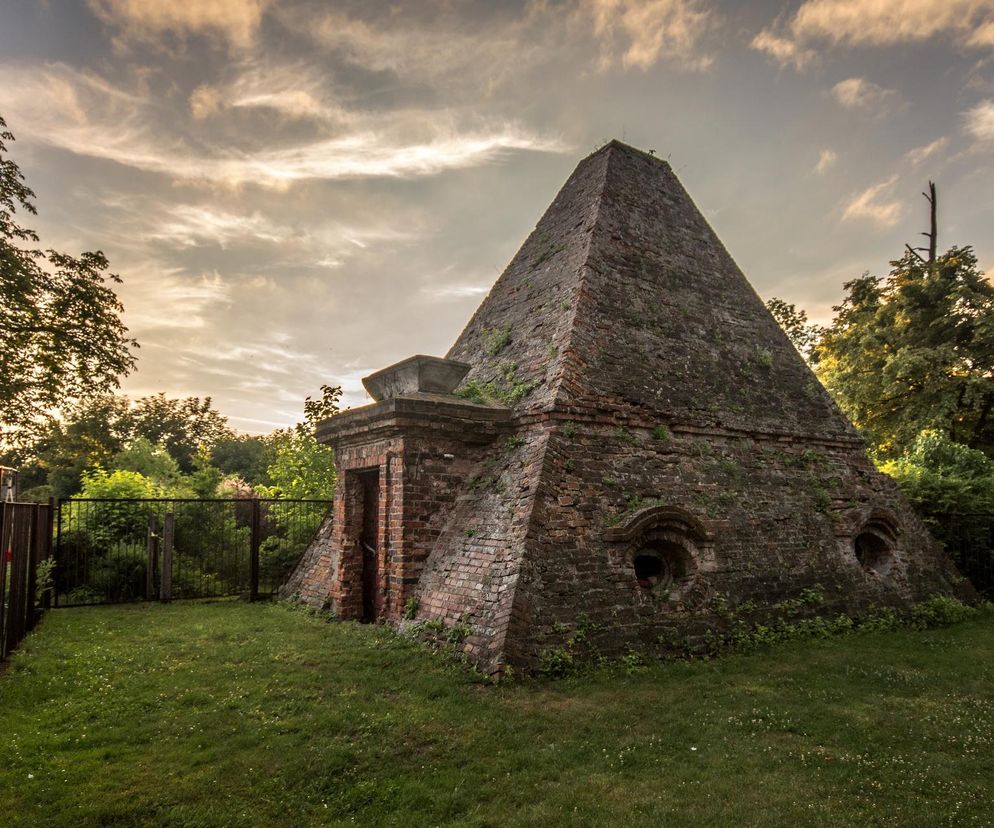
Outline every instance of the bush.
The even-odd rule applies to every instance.
[[[972,618],[978,615],[979,610],[952,598],[936,595],[914,606],[911,612],[910,621],[911,625],[919,629],[925,629],[953,625]]]

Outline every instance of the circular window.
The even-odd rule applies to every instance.
[[[689,571],[688,559],[690,554],[676,543],[661,541],[644,547],[635,554],[633,561],[634,573],[639,586],[645,589],[651,589],[658,586],[668,588],[687,578]]]
[[[882,529],[874,525],[870,525],[863,529],[854,540],[854,551],[856,559],[864,570],[885,576],[889,571],[893,560],[892,542]]]

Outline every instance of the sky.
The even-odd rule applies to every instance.
[[[994,269],[994,0],[806,0],[786,3],[703,0],[457,0],[322,2],[283,0],[0,0],[0,112],[17,138],[10,151],[36,193],[39,215],[29,221],[46,246],[69,252],[102,249],[123,281],[124,321],[141,344],[138,370],[122,382],[127,395],[209,396],[235,429],[257,434],[301,420],[303,399],[325,383],[344,386],[346,406],[367,403],[360,377],[418,352],[443,356],[579,160],[613,137],[666,158],[761,296],[793,301],[815,320],[827,323],[847,281],[867,271],[881,276],[928,224],[923,192],[931,178],[939,190],[939,247],[973,244],[984,270]]]

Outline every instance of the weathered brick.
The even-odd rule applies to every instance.
[[[966,593],[956,571],[890,480],[872,467],[858,435],[790,344],[665,162],[614,141],[581,162],[451,349],[448,358],[473,365],[468,378],[519,394],[511,411],[428,394],[394,399],[344,413],[319,425],[318,438],[337,447],[334,526],[304,559],[283,591],[348,618],[359,617],[362,592],[352,472],[373,467],[380,472],[379,618],[399,623],[409,597],[418,600],[418,617],[471,625],[463,650],[487,670],[537,665],[544,650],[564,646],[564,630],[585,621],[599,650],[610,656],[632,647],[653,653],[703,641],[708,630],[722,625],[722,603],[754,602],[758,618],[773,604],[816,587],[826,595],[822,611],[858,613],[877,606],[903,606],[934,593]],[[657,565],[670,567],[673,583],[646,573]]]

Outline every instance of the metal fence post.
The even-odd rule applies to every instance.
[[[155,573],[157,553],[157,545],[158,539],[157,532],[158,526],[156,514],[150,510],[148,518],[147,540],[146,584],[145,593],[146,601],[152,601],[155,597]]]
[[[259,557],[261,541],[261,506],[258,498],[252,498],[250,549],[250,589],[249,600],[253,602],[258,600],[259,594]]]
[[[175,522],[175,513],[169,510],[164,517],[162,547],[162,557],[160,577],[160,601],[167,602],[172,601],[172,562]]]

